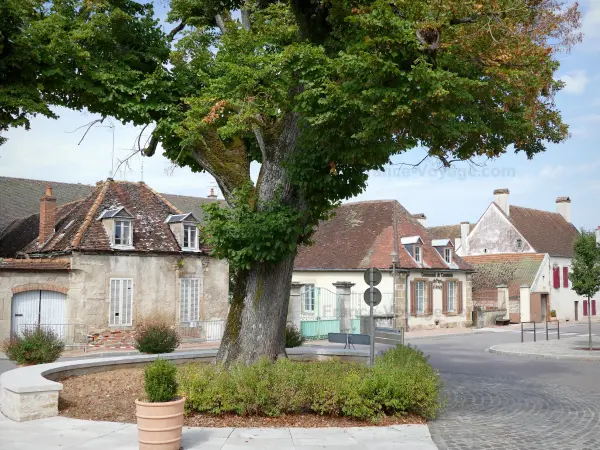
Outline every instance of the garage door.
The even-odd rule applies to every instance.
[[[19,334],[25,327],[37,325],[44,325],[44,328],[50,328],[61,337],[66,330],[64,330],[66,306],[66,295],[58,292],[38,290],[36,291],[28,291],[20,293],[14,295],[12,301],[12,331]]]

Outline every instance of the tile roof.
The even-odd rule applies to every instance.
[[[33,270],[37,271],[42,270],[70,270],[70,258],[46,258],[24,259],[12,259],[0,258],[0,270],[12,270],[16,269],[21,270]]]
[[[10,224],[16,220],[38,213],[40,208],[40,199],[44,193],[48,185],[52,186],[54,195],[57,199],[57,206],[83,199],[93,191],[94,186],[83,184],[65,183],[57,182],[6,177],[0,177],[0,217],[0,233]]]
[[[561,214],[516,206],[511,206],[509,220],[538,253],[547,253],[553,256],[573,257],[574,253],[574,243],[578,236],[578,231],[574,225],[566,221]]]
[[[39,214],[34,214],[10,226],[0,237],[0,245],[1,255],[12,256],[16,253],[15,248],[26,253],[45,253],[68,252],[73,250],[90,251],[112,251],[109,237],[99,216],[102,211],[123,207],[133,215],[133,251],[144,252],[181,252],[180,247],[169,225],[165,223],[167,216],[181,212],[143,183],[137,183],[108,180],[98,184],[95,188],[85,199],[62,206],[58,209],[54,235],[40,247],[37,238],[39,227]]]
[[[295,270],[360,269],[372,266],[388,270],[392,265],[390,253],[394,250],[394,222],[396,222],[399,259],[399,268],[406,269],[415,268],[450,269],[439,253],[431,245],[431,240],[425,228],[396,200],[378,200],[343,204],[334,211],[334,217],[320,223],[313,237],[313,245],[300,247],[295,263]],[[424,243],[423,249],[424,265],[419,265],[399,242],[402,237],[419,235]],[[470,270],[470,266],[456,255],[453,260],[455,269]]]
[[[518,253],[514,254],[494,254],[462,257],[477,271],[473,274],[473,286],[474,296],[476,296],[476,292],[496,292],[496,286],[504,284],[509,286],[509,294],[510,298],[519,297],[520,290],[520,286],[525,284],[531,286],[534,282],[535,278],[544,259],[545,254],[528,253]]]
[[[461,238],[461,224],[454,225],[447,225],[431,227],[428,227],[427,230],[429,234],[432,239],[452,239],[454,242],[456,238]],[[470,232],[474,228],[476,224],[470,224]]]

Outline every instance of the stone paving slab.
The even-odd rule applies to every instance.
[[[182,446],[183,450],[236,450],[240,449],[291,450],[331,449],[342,450],[437,450],[426,425],[398,425],[391,427],[333,428],[184,428]],[[5,450],[66,450],[138,450],[136,425],[120,423],[89,421],[60,417],[55,417],[27,422],[15,422],[0,414],[0,449]]]
[[[596,351],[582,350],[581,348],[589,346],[588,338],[580,335],[578,337],[564,338],[560,340],[556,339],[533,342],[501,344],[494,345],[487,350],[492,353],[513,356],[523,356],[544,359],[563,359],[593,361],[600,361],[600,351]],[[600,337],[593,334],[593,347],[600,348]]]

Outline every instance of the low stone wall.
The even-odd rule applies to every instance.
[[[7,417],[18,422],[58,416],[58,402],[59,394],[63,387],[61,383],[54,381],[69,376],[78,376],[92,373],[115,370],[120,368],[142,366],[154,361],[159,355],[132,355],[109,358],[89,358],[72,361],[63,361],[47,364],[19,368],[0,374],[0,411]],[[290,359],[304,361],[329,359],[334,357],[367,363],[369,358],[368,350],[351,350],[310,347],[300,347],[286,350]],[[179,352],[160,355],[161,359],[167,359],[177,364],[192,362],[214,362],[218,349],[208,349],[186,352]]]
[[[474,327],[479,328],[490,326],[496,324],[496,318],[500,316],[505,316],[507,311],[504,309],[497,309],[493,310],[475,310],[473,323]]]

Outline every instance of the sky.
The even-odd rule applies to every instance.
[[[522,154],[509,153],[492,162],[479,161],[484,167],[469,166],[466,162],[448,170],[440,170],[435,161],[427,161],[414,170],[401,164],[421,161],[424,150],[416,149],[393,159],[385,171],[370,174],[367,189],[353,200],[396,199],[412,213],[424,213],[430,226],[458,223],[462,221],[476,222],[493,199],[494,188],[509,188],[511,204],[550,211],[554,211],[556,197],[569,196],[572,201],[572,221],[579,228],[596,229],[600,224],[600,154],[598,147],[600,140],[600,0],[584,0],[579,3],[583,14],[584,42],[567,54],[560,55],[561,66],[558,75],[567,85],[557,96],[556,101],[566,123],[570,126],[571,138],[559,145],[549,145],[547,151],[529,160]],[[5,176],[90,184],[109,177],[116,166],[131,153],[140,130],[108,119],[100,126],[94,126],[80,144],[85,130],[82,126],[99,117],[89,113],[57,108],[58,120],[36,117],[31,122],[31,130],[13,129],[3,135],[10,140],[0,147],[0,176]],[[209,174],[195,174],[186,168],[176,168],[158,152],[153,158],[132,157],[127,168],[122,166],[113,178],[132,181],[142,180],[159,192],[207,197],[212,187],[221,196],[214,179]],[[256,175],[259,166],[253,165],[252,172]]]

